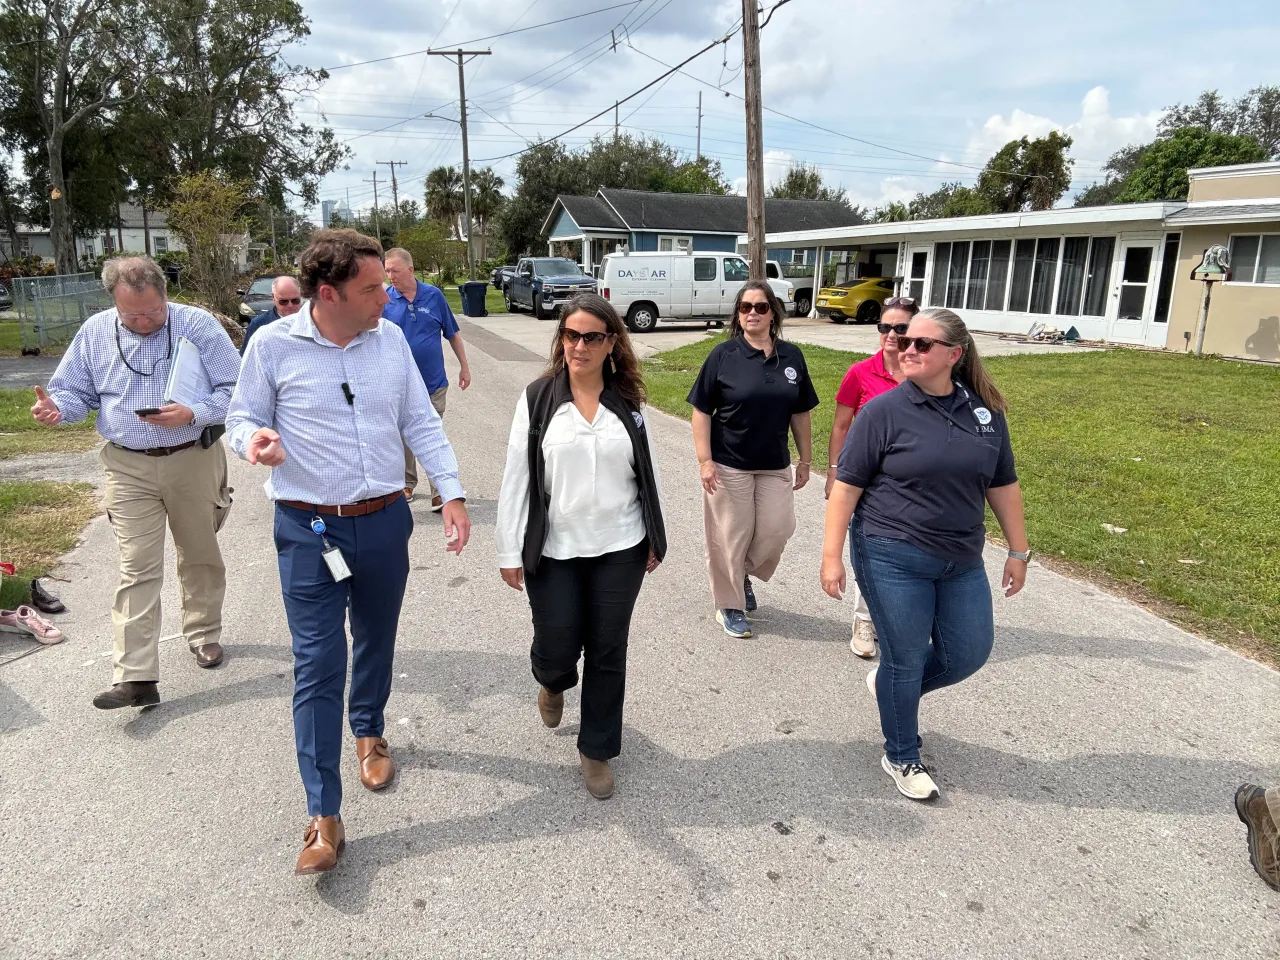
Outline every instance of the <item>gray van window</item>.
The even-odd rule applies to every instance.
[[[695,258],[694,265],[694,279],[697,281],[714,281],[716,278],[716,259],[708,257]]]
[[[731,282],[744,282],[748,280],[750,276],[748,267],[745,261],[737,258],[725,258],[724,263],[724,280]]]

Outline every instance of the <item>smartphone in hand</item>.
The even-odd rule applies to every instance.
[[[140,417],[152,416],[160,413],[162,411],[158,408],[141,408],[135,410],[135,414]]]

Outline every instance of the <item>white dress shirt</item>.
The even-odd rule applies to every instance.
[[[300,501],[313,504],[345,505],[404,489],[404,455],[401,437],[421,463],[445,502],[463,497],[456,459],[400,327],[382,319],[376,329],[362,332],[342,349],[322,336],[313,322],[310,302],[297,313],[266,326],[250,340],[226,420],[229,444],[243,458],[253,434],[262,427],[272,427],[280,436],[287,460],[273,469],[264,489],[270,499]],[[353,397],[347,401],[344,383]]]
[[[588,422],[573,402],[566,402],[555,411],[542,439],[546,486],[549,494],[548,533],[542,556],[560,559],[595,557],[633,547],[646,538],[632,440],[617,416],[600,404],[593,421]],[[529,408],[523,391],[515,412],[508,445],[506,466],[500,493],[495,538],[500,568],[523,567],[524,540],[528,524],[530,476],[528,458]],[[650,429],[645,429],[656,482],[661,483]]]

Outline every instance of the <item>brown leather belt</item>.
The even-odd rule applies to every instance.
[[[124,451],[154,457],[164,457],[192,448],[198,444],[200,440],[195,440],[175,446],[144,449],[129,448],[112,442],[112,446]]]
[[[367,515],[382,510],[404,497],[404,490],[398,490],[382,497],[371,498],[347,505],[317,505],[299,501],[285,500],[277,501],[282,505],[301,510],[342,517],[354,517]]]

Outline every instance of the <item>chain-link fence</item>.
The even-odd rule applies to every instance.
[[[86,318],[113,305],[101,281],[92,272],[75,274],[14,279],[12,292],[19,317],[23,353],[32,352],[54,345],[64,345],[70,342]]]

